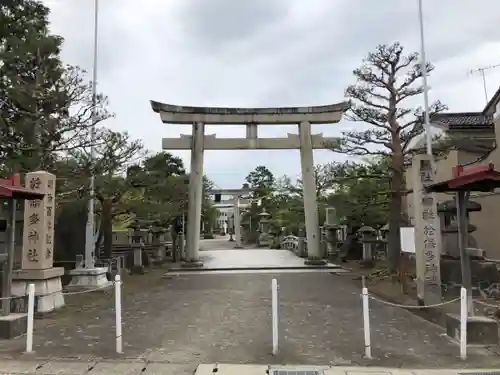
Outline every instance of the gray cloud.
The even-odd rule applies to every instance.
[[[99,89],[108,95],[117,118],[106,124],[114,129],[128,131],[135,137],[143,139],[149,150],[160,150],[162,137],[173,137],[190,131],[188,127],[163,125],[149,107],[150,98],[175,104],[225,106],[284,106],[324,104],[342,101],[345,87],[353,82],[352,71],[377,44],[401,41],[408,52],[420,50],[417,1],[317,0],[256,0],[250,1],[220,0],[145,0],[140,3],[130,0],[101,0],[99,51]],[[484,103],[480,81],[465,76],[466,69],[500,62],[500,3],[496,0],[424,0],[427,56],[437,67],[430,79],[432,99],[440,99],[456,110],[463,108],[473,109]],[[207,152],[205,159],[205,172],[221,186],[238,187],[247,173],[259,164],[267,164],[274,173],[297,175],[300,171],[298,152]],[[66,61],[90,69],[92,65],[93,0],[46,0],[53,5],[53,30],[65,37],[64,57]],[[244,127],[213,127],[207,131],[221,137],[244,136]],[[259,132],[264,136],[283,136],[288,132],[297,132],[294,126],[266,126]],[[315,126],[314,131],[332,135],[357,125],[344,122],[336,125]],[[500,81],[500,69],[488,73],[489,91],[494,92]],[[332,161],[340,156],[324,151],[315,153],[317,162]],[[189,163],[189,153],[179,154]]]
[[[286,16],[288,8],[285,1],[275,0],[233,1],[219,0],[205,1],[187,0],[182,3],[178,15],[183,21],[182,28],[187,40],[192,42],[194,47],[212,53],[216,52],[228,45],[250,38],[257,34],[265,34],[270,26],[277,24]]]

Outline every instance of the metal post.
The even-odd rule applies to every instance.
[[[115,279],[115,325],[116,343],[115,341],[116,349],[116,353],[123,353],[123,348],[122,325],[122,318],[121,283],[121,276],[116,274]]]
[[[91,144],[90,148],[91,168],[93,165],[95,132],[97,120],[97,112],[96,108],[97,100],[97,79],[98,35],[98,22],[99,0],[94,0],[94,35],[93,58],[92,94],[92,110],[91,119],[92,123],[91,128]],[[94,223],[95,187],[95,178],[94,171],[91,169],[90,185],[89,189],[90,193],[88,212],[88,218],[86,227],[85,258],[85,268],[89,269],[94,268],[94,259],[95,237]]]
[[[468,301],[467,306],[469,316],[473,316],[474,314],[472,299],[472,287],[470,258],[466,250],[468,243],[468,231],[467,208],[466,209],[467,202],[466,191],[460,191],[456,193],[457,207],[457,220],[459,233],[458,234],[458,240],[460,255],[462,279],[462,285],[467,291],[467,297]]]
[[[362,295],[363,317],[364,340],[365,348],[365,357],[368,359],[372,359],[371,346],[371,333],[370,329],[369,306],[369,295],[367,287],[362,287]]]
[[[272,345],[273,343],[272,354],[276,356],[278,352],[279,338],[279,320],[278,313],[279,315],[278,306],[278,286],[277,281],[274,277],[272,280]]]
[[[461,289],[461,294],[460,307],[461,305],[460,314],[460,357],[463,361],[467,359],[467,328],[468,310],[467,291],[463,286]]]
[[[426,146],[427,154],[432,156],[432,138],[429,111],[428,87],[427,78],[427,73],[425,47],[424,31],[423,14],[423,9],[422,0],[418,0],[419,10],[420,37],[421,41],[421,67],[423,82],[424,109],[424,117],[426,133]]]
[[[34,321],[35,299],[35,286],[32,282],[28,286],[28,303],[27,322],[27,326],[26,349],[26,353],[31,353],[33,350],[33,339]]]

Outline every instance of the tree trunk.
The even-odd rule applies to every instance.
[[[95,241],[94,248],[94,254],[98,257],[100,257],[100,254],[99,249],[100,249],[103,238],[103,228],[101,224],[103,220],[99,220],[98,227],[99,229],[97,233],[97,237]]]
[[[100,230],[103,236],[103,247],[104,257],[108,259],[112,258],[112,210],[113,206],[110,199],[105,199],[102,201],[101,222],[101,226]]]
[[[389,222],[388,245],[388,258],[391,269],[391,271],[396,271],[398,267],[401,250],[401,242],[400,229],[402,213],[402,200],[401,200],[403,184],[403,155],[394,153],[392,159],[391,184],[391,189],[389,205]]]
[[[55,224],[54,261],[76,261],[76,255],[84,255],[85,249],[85,230],[87,219],[87,201],[77,201],[60,204],[56,212]]]

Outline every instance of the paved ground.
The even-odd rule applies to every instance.
[[[204,265],[203,269],[212,270],[231,270],[254,269],[290,269],[313,268],[305,265],[303,259],[296,256],[291,252],[286,250],[278,251],[265,248],[238,249],[234,249],[235,242],[228,242],[229,236],[201,241],[200,258]],[[325,268],[340,268],[339,266],[329,263]]]
[[[313,268],[304,264],[304,259],[296,256],[291,252],[287,250],[251,249],[239,249],[237,250],[209,250],[200,252],[200,259],[204,264],[204,269],[212,270],[251,269],[284,269],[288,268],[292,269],[309,268]],[[341,268],[333,264],[329,264],[321,267],[336,268]]]
[[[371,302],[372,345],[375,359],[370,361],[363,358],[364,350],[360,296],[360,286],[354,285],[350,277],[322,272],[282,273],[269,271],[263,274],[243,273],[239,274],[185,273],[163,279],[140,292],[125,293],[123,301],[123,328],[125,356],[141,360],[174,364],[192,372],[198,363],[308,364],[313,365],[367,365],[426,368],[445,367],[500,367],[500,358],[481,352],[471,355],[466,364],[458,359],[459,347],[448,342],[442,329],[402,309]],[[38,321],[34,338],[37,357],[79,358],[115,358],[113,294],[109,293],[97,303],[87,302],[59,319]],[[276,277],[280,286],[280,352],[275,358],[271,354],[271,279]],[[0,343],[0,351],[5,355],[15,356],[23,350],[24,339]]]

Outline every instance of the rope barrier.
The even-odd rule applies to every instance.
[[[408,309],[423,309],[428,308],[439,307],[459,301],[462,297],[457,297],[457,298],[440,303],[431,305],[406,305],[389,302],[376,297],[371,294],[370,293],[369,297],[374,300],[386,305],[394,307],[398,307]]]
[[[478,300],[473,300],[473,302],[477,303],[484,306],[489,307],[500,309],[500,304],[496,305],[491,304]]]
[[[52,295],[60,293],[64,296],[78,295],[85,294],[101,290],[109,289],[115,286],[115,281],[113,281],[108,285],[102,286],[90,289],[87,289],[75,291],[58,291],[45,294],[40,294],[36,296],[38,297],[43,297]],[[10,300],[24,298],[28,296],[28,294],[25,295],[4,297],[0,297],[0,301],[5,300]]]
[[[423,309],[431,307],[438,307],[460,301],[460,332],[459,336],[460,346],[460,358],[464,361],[467,357],[467,321],[468,317],[467,296],[467,290],[462,287],[460,291],[460,297],[456,298],[436,304],[423,306],[407,305],[399,304],[386,301],[376,297],[371,294],[366,286],[363,286],[361,295],[363,319],[363,327],[365,350],[365,358],[370,359],[372,358],[372,353],[370,321],[370,313],[369,300],[372,299],[384,305],[400,308],[411,309]]]
[[[377,297],[370,293],[369,298],[389,306],[402,308],[409,309],[421,309],[439,307],[445,306],[445,305],[457,302],[461,300],[461,296],[450,300],[435,304],[429,305],[407,305],[399,304],[387,301]],[[471,301],[487,307],[500,309],[500,303],[496,305],[485,302],[480,300],[475,299]]]
[[[95,288],[91,289],[88,289],[77,291],[62,292],[63,297],[64,296],[77,295],[84,294],[97,291],[102,290],[108,289],[114,287],[115,282],[112,282],[111,284]],[[54,294],[57,293],[56,291]]]

